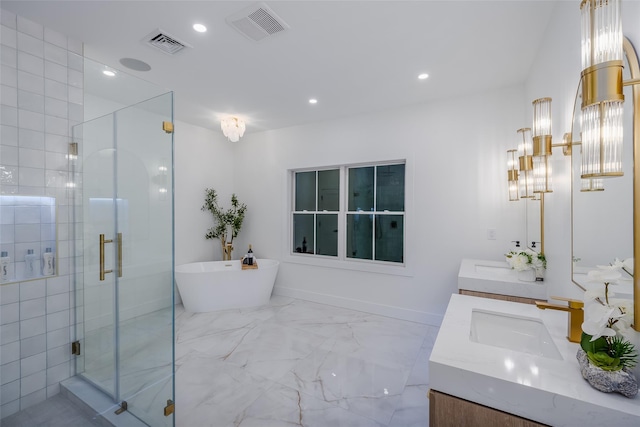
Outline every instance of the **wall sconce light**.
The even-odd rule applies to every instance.
[[[533,168],[534,193],[543,193],[552,192],[552,172],[550,160],[552,153],[551,114],[551,98],[541,98],[533,101]]]
[[[520,136],[518,143],[519,169],[519,188],[520,198],[531,198],[534,196],[533,175],[533,158],[532,153],[533,147],[530,128],[522,128],[517,131]]]
[[[623,41],[620,0],[585,0],[581,3],[582,27],[582,106],[582,167],[581,178],[622,176],[623,108],[624,97],[622,76],[623,68]]]
[[[518,167],[517,152],[516,148],[511,150],[507,150],[508,180],[509,201],[518,201],[519,197],[518,176],[519,178]]]
[[[221,128],[224,135],[231,142],[237,142],[243,136],[246,127],[244,121],[236,117],[228,117],[221,120]]]
[[[587,192],[604,191],[604,186],[603,179],[595,178],[581,178],[581,192]]]

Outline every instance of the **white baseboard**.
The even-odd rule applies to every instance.
[[[395,318],[439,327],[442,322],[443,316],[425,312],[398,307],[380,304],[332,295],[319,293],[287,287],[275,286],[273,292],[274,295],[285,296],[354,310]]]

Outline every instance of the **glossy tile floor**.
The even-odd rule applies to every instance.
[[[181,427],[271,427],[296,425],[308,427],[377,427],[423,427],[428,425],[428,359],[438,331],[435,327],[274,295],[268,305],[250,309],[229,310],[210,313],[187,313],[182,306],[176,306],[176,426]],[[91,426],[95,424],[65,398],[59,395],[2,420],[1,426]]]
[[[269,305],[252,309],[193,314],[180,309],[176,313],[177,344],[176,351],[176,424],[180,426],[251,427],[291,426],[410,427],[428,425],[428,360],[438,330],[434,327],[300,300],[275,296]]]

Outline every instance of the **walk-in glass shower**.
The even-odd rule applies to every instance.
[[[112,404],[110,411],[127,412],[149,426],[173,426],[174,375],[173,196],[173,94],[161,90],[130,76],[119,73],[111,80],[89,75],[92,71],[100,74],[102,65],[87,60],[85,64],[85,122],[73,127],[73,143],[70,151],[72,180],[70,187],[74,193],[75,255],[74,273],[76,297],[76,374],[106,395]]]

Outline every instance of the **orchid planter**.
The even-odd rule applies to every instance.
[[[532,268],[528,268],[530,269],[521,270],[517,272],[518,279],[521,281],[528,282],[535,282],[536,280],[536,270]]]
[[[602,392],[610,393],[614,392],[619,393],[629,398],[635,397],[638,392],[638,386],[636,378],[629,369],[625,368],[613,371],[607,371],[592,364],[589,360],[585,351],[580,347],[576,356],[578,360],[583,378],[594,388]]]

